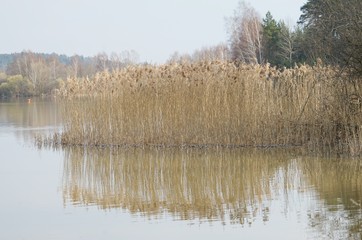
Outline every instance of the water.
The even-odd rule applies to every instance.
[[[208,239],[362,239],[362,161],[358,159],[345,159],[313,157],[298,150],[254,149],[205,150],[195,149],[182,150],[172,149],[128,149],[40,148],[35,144],[34,137],[38,134],[47,134],[61,129],[61,116],[55,101],[43,100],[33,101],[29,104],[26,100],[0,102],[0,239]]]

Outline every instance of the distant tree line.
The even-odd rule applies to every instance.
[[[93,57],[87,57],[76,55],[69,57],[65,55],[37,53],[29,51],[24,51],[20,53],[8,54],[0,54],[0,98],[4,98],[18,96],[31,96],[50,95],[54,90],[58,88],[61,82],[65,80],[68,76],[83,77],[87,76],[91,77],[98,72],[108,70],[110,71],[121,68],[134,63],[138,62],[138,54],[134,51],[126,51],[119,53],[113,53],[109,55],[101,53]]]
[[[304,63],[312,65],[319,59],[326,64],[338,66],[352,77],[362,77],[362,0],[346,0],[342,1],[330,0],[308,0],[301,8],[302,14],[296,26],[292,26],[284,21],[276,21],[270,12],[266,13],[265,17],[261,18],[259,14],[251,5],[241,1],[231,17],[227,20],[228,30],[228,42],[209,47],[205,47],[195,51],[191,54],[181,54],[176,52],[171,55],[166,63],[176,63],[220,60],[256,64],[269,64],[278,68],[292,67],[296,64]],[[109,55],[101,53],[93,57],[87,57],[76,55],[69,57],[65,55],[36,53],[29,51],[12,54],[0,54],[0,97],[39,95],[49,95],[69,76],[82,77],[91,76],[100,71],[118,69],[138,62],[138,54],[133,51],[125,51],[121,53],[113,53]]]

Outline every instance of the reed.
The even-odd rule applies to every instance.
[[[348,80],[329,66],[320,65],[313,67],[303,65],[290,69],[278,70],[265,65],[237,65],[227,62],[201,62],[193,64],[179,64],[156,66],[133,66],[112,72],[101,72],[91,79],[85,78],[79,79],[69,78],[61,88],[59,93],[63,100],[65,125],[61,137],[61,144],[66,145],[113,146],[224,146],[228,147],[243,146],[280,146],[301,145],[311,147],[328,147],[358,154],[361,146],[361,84],[357,81]]]

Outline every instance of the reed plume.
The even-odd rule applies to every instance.
[[[361,90],[359,81],[348,81],[332,67],[319,65],[314,67],[303,65],[288,69],[278,70],[267,65],[237,65],[229,62],[201,62],[192,64],[173,64],[157,66],[132,66],[112,72],[100,72],[93,79],[83,78],[69,78],[59,91],[62,97],[66,122],[61,138],[61,144],[68,145],[110,146],[223,146],[227,147],[240,146],[284,146],[299,145],[311,147],[329,147],[359,154],[361,144],[360,136],[361,128]]]

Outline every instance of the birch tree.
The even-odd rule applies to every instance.
[[[278,56],[280,59],[282,64],[287,67],[291,67],[294,61],[295,45],[295,32],[291,29],[292,28],[288,25],[283,21],[282,21],[278,23],[280,30],[280,38],[278,43],[279,53],[278,51]]]
[[[199,50],[196,50],[192,55],[192,59],[194,62],[203,61],[226,61],[230,59],[229,49],[227,45],[222,43],[215,46],[208,47],[204,47]]]
[[[261,18],[254,8],[248,4],[243,1],[240,1],[238,7],[234,12],[234,15],[228,19],[229,30],[228,30],[231,55],[231,60],[254,64],[263,62],[262,53],[262,34],[261,36],[262,29]]]

